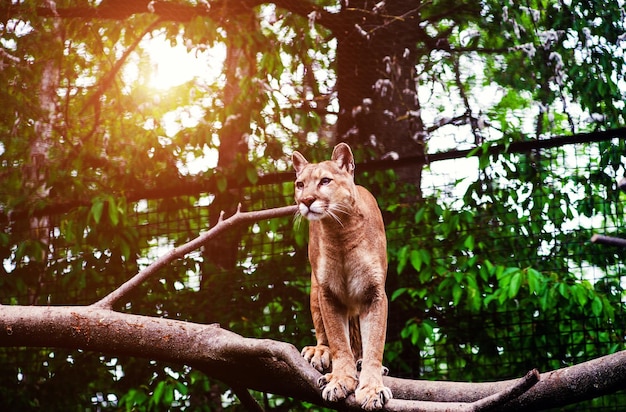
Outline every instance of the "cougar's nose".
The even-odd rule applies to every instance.
[[[301,200],[301,202],[307,206],[309,208],[316,199],[314,197],[310,196]]]

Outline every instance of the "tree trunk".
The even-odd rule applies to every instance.
[[[57,57],[42,61],[41,80],[39,87],[39,117],[34,124],[34,137],[30,143],[28,157],[23,168],[23,177],[24,187],[28,190],[27,207],[32,210],[44,204],[49,195],[51,188],[48,184],[49,180],[51,150],[54,143],[54,128],[58,118],[57,107],[57,94],[60,78],[60,60],[63,55],[62,22],[60,18],[51,18],[48,27],[41,27],[42,35],[47,44],[53,51],[51,55]],[[30,239],[37,242],[41,249],[37,255],[31,256],[42,269],[46,267],[50,248],[50,236],[51,230],[50,215],[36,215],[29,218]],[[29,300],[32,305],[38,302],[40,284],[43,284],[45,271],[41,270],[36,288],[29,288]],[[50,7],[55,7],[53,2]]]
[[[424,155],[424,125],[421,118],[415,71],[416,56],[415,46],[421,34],[417,21],[411,13],[416,4],[402,0],[386,1],[380,8],[372,2],[358,0],[343,5],[342,19],[346,21],[345,30],[336,34],[338,42],[337,51],[337,88],[340,107],[337,129],[337,140],[373,148],[376,156],[399,157]],[[398,170],[399,178],[414,184],[419,191],[423,165],[418,164]]]
[[[219,135],[220,139],[218,163],[218,173],[223,173],[222,177],[227,179],[229,186],[227,190],[217,193],[214,201],[210,206],[210,225],[215,226],[222,211],[228,216],[235,212],[242,197],[241,191],[236,185],[237,180],[246,179],[246,170],[249,165],[248,156],[248,140],[253,110],[257,103],[254,96],[250,96],[249,91],[242,82],[256,77],[256,57],[248,44],[238,45],[234,42],[229,42],[225,64],[226,82],[223,93],[223,101],[224,107]],[[204,254],[207,261],[225,270],[233,270],[237,263],[238,246],[241,236],[240,231],[233,231],[223,238],[206,246]],[[252,10],[247,13],[236,16],[225,28],[229,37],[235,38],[242,33],[255,33],[258,29],[258,20]]]

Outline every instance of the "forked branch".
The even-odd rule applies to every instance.
[[[239,205],[236,213],[227,219],[223,219],[223,213],[216,225],[206,232],[187,243],[173,249],[163,255],[108,295],[99,301],[93,304],[92,306],[105,309],[111,309],[115,303],[124,297],[150,277],[176,259],[182,258],[187,254],[192,252],[198,249],[208,241],[235,226],[246,223],[250,223],[262,220],[294,215],[297,209],[296,205],[257,211],[241,212],[241,205]]]

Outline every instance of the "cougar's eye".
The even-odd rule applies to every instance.
[[[303,189],[304,185],[304,183],[300,181],[297,181],[295,185],[296,185],[296,188],[300,190]]]
[[[325,177],[320,180],[320,185],[328,185],[332,180],[332,179]]]

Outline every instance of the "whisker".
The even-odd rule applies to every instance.
[[[335,212],[338,212],[348,216],[352,216],[352,212],[350,209],[338,207],[334,207],[330,208]]]
[[[343,211],[347,212],[351,210],[353,208],[348,204],[343,203],[345,202],[339,202],[335,203],[331,203],[333,204],[330,206],[341,209]]]
[[[327,215],[331,217],[343,227],[345,227],[344,226],[341,220],[334,212],[331,208],[330,208],[325,211],[325,212]]]
[[[345,205],[340,203],[336,203],[329,206],[329,209],[333,210],[333,212],[338,212],[344,214],[348,216],[352,216],[352,209],[349,207]]]
[[[300,227],[302,220],[302,216],[299,211],[297,209],[292,218],[292,221],[295,229],[298,230]]]

